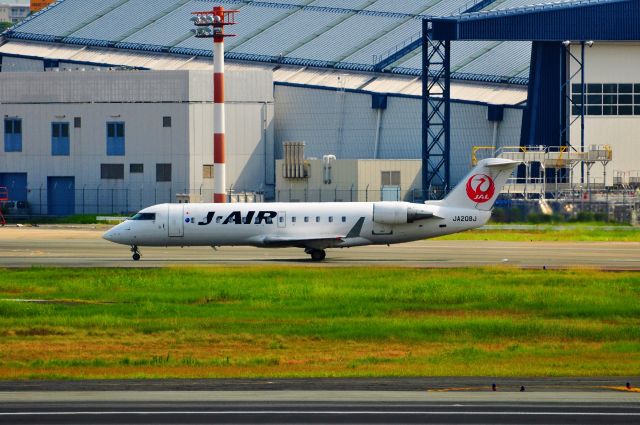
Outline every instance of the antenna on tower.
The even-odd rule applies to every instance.
[[[236,35],[224,33],[224,26],[235,24],[235,14],[239,10],[225,10],[220,6],[215,6],[212,11],[194,12],[191,20],[196,27],[192,32],[196,38],[213,38],[214,43],[213,50],[214,75],[213,79],[214,123],[214,140],[213,144],[214,160],[214,203],[225,203],[227,199],[226,190],[225,153],[226,149],[225,140],[224,71],[224,38]]]

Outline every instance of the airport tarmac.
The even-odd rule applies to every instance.
[[[380,392],[347,391],[329,392],[318,391],[224,392],[165,392],[34,392],[0,393],[0,423],[76,424],[83,423],[101,424],[122,423],[137,424],[194,423],[406,423],[489,424],[537,424],[541,423],[620,424],[636,424],[640,419],[640,395],[631,393],[575,393],[502,393],[480,392],[453,393],[403,392],[384,391]]]
[[[303,265],[313,264],[303,250],[296,248],[268,249],[248,247],[221,247],[215,250],[209,247],[162,248],[154,247],[141,247],[142,261],[133,262],[128,247],[103,240],[101,236],[108,226],[44,226],[38,227],[0,227],[0,267],[53,266],[86,267],[159,267],[188,264],[209,266],[258,264]],[[327,250],[327,259],[321,264],[328,266],[378,265],[416,267],[457,267],[502,265],[506,264],[520,267],[563,268],[575,266],[614,270],[640,270],[640,242],[520,242],[440,240],[436,239],[386,246],[372,246]]]

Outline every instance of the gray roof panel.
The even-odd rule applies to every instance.
[[[218,4],[228,9],[239,9],[238,24],[226,30],[238,36],[226,39],[226,50],[231,58],[259,61],[281,60],[285,63],[367,70],[420,37],[421,25],[419,16],[447,16],[474,5],[468,0],[167,0],[157,0],[151,4],[146,0],[61,0],[52,7],[17,26],[6,36],[10,38],[46,41],[153,51],[167,51],[189,55],[211,55],[211,39],[195,39],[189,32],[193,27],[190,21],[192,11],[207,10]],[[452,72],[507,77],[528,75],[530,44],[515,42],[454,42],[452,50]],[[391,65],[400,72],[414,75],[421,71],[421,53],[417,48]],[[498,10],[543,3],[543,0],[496,0],[484,9]],[[571,0],[558,0],[552,3],[566,2]]]

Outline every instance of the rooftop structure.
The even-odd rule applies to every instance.
[[[340,0],[225,0],[214,3],[227,8],[241,10],[243,18],[235,28],[238,36],[226,43],[226,59],[361,71],[377,71],[416,76],[421,75],[421,21],[424,17],[457,15],[477,11],[501,10],[536,3],[536,0],[477,1],[459,0],[356,0],[347,2]],[[43,13],[39,13],[4,34],[10,40],[26,40],[95,47],[106,47],[143,52],[160,52],[189,56],[211,56],[211,51],[206,40],[192,38],[185,23],[194,11],[211,7],[214,2],[189,0],[159,0],[154,3],[154,13],[149,13],[146,0],[59,0]],[[529,73],[530,41],[461,41],[454,43],[455,56],[451,59],[454,78],[481,81],[526,84]]]

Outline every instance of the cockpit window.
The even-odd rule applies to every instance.
[[[157,214],[153,213],[138,213],[129,219],[132,220],[138,220],[140,221],[145,220],[150,221],[155,220]]]

